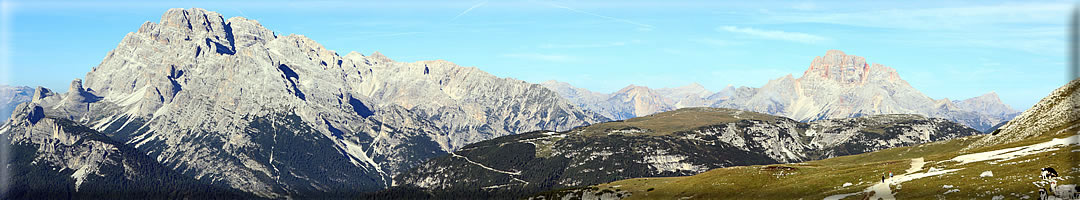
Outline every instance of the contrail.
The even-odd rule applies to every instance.
[[[464,15],[468,13],[472,10],[478,7],[482,6],[487,3],[487,1],[483,1],[481,2],[476,4],[467,9],[460,13],[456,16],[451,19],[450,21],[453,21]]]
[[[578,13],[590,15],[602,18],[621,22],[630,24],[635,25],[646,28],[653,28],[653,26],[651,25],[641,23],[629,20],[618,18],[602,15],[585,11],[579,10],[565,6],[560,5],[548,2],[545,2],[549,5],[555,7],[561,8]]]

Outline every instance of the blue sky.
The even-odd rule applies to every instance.
[[[16,85],[43,86],[64,92],[72,79],[84,77],[129,32],[136,31],[144,21],[158,22],[162,13],[169,8],[199,7],[221,13],[227,17],[240,16],[256,20],[278,34],[304,34],[342,55],[354,50],[368,55],[376,50],[398,61],[444,59],[465,66],[474,66],[496,75],[537,83],[554,79],[599,92],[612,92],[633,83],[654,88],[675,87],[697,82],[714,91],[729,85],[759,87],[768,81],[789,74],[800,76],[814,58],[832,48],[895,68],[906,81],[932,98],[964,99],[995,91],[1015,109],[1025,109],[1065,82],[1066,48],[1066,21],[1074,1],[905,1],[901,2],[847,1],[515,1],[324,1],[302,2],[272,1],[193,1],[167,2],[113,1],[2,1],[0,82]]]

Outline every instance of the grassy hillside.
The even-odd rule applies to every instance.
[[[1065,125],[1061,126],[1040,136],[1017,142],[966,150],[962,150],[986,135],[974,136],[913,146],[893,148],[869,153],[801,163],[734,167],[715,169],[694,176],[659,178],[641,178],[624,180],[583,188],[567,189],[539,194],[544,197],[562,196],[570,194],[613,192],[629,199],[821,199],[835,195],[844,199],[863,199],[877,194],[869,188],[881,182],[880,176],[885,172],[891,171],[896,175],[887,186],[897,199],[952,199],[961,198],[990,199],[996,197],[1011,199],[1037,199],[1040,169],[1044,167],[1054,167],[1063,178],[1058,185],[1075,184],[1079,174],[1076,161],[1080,146],[1075,145],[1075,140],[1063,141],[1069,145],[1037,146],[1040,144],[1080,134],[1080,126]],[[958,156],[997,150],[1004,154],[1015,153],[1018,157],[1002,160],[985,160],[967,163],[954,160]],[[921,158],[925,163],[907,176],[901,177],[913,165],[912,160]],[[916,176],[926,176],[907,180],[900,180]],[[937,170],[940,175],[933,175],[932,170]],[[981,176],[988,171],[994,175]]]
[[[664,112],[626,120],[601,123],[579,128],[570,132],[574,132],[589,136],[606,135],[615,131],[620,130],[627,135],[648,135],[653,136],[668,135],[676,132],[685,131],[689,131],[695,128],[711,125],[721,124],[735,122],[746,119],[769,121],[776,120],[777,116],[753,112],[722,108],[709,108],[699,107],[697,108],[684,108],[673,111]]]

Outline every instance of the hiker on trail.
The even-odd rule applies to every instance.
[[[884,174],[881,176],[882,183],[884,183],[886,178]]]
[[[893,174],[890,170],[888,173],[889,173],[888,176],[890,178],[894,177],[893,176]]]

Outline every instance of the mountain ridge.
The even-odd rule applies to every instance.
[[[46,117],[70,120],[138,150],[160,163],[195,179],[228,186],[266,198],[307,197],[328,193],[374,191],[393,185],[392,176],[427,159],[488,138],[538,130],[564,130],[608,119],[580,109],[542,86],[510,78],[500,78],[473,67],[462,67],[447,61],[397,62],[377,52],[369,56],[354,52],[343,56],[302,35],[277,35],[256,21],[240,17],[226,18],[218,13],[199,8],[177,9],[165,11],[158,23],[147,21],[134,32],[129,33],[82,79],[73,80],[67,93],[59,94],[40,87],[34,90],[31,102],[43,109],[17,111],[13,114],[40,113]],[[321,163],[317,167],[306,163]]]
[[[771,80],[759,88],[729,86],[719,91],[705,95],[672,95],[671,88],[655,89],[633,85],[637,93],[647,93],[650,89],[661,96],[648,101],[606,101],[602,98],[626,94],[629,90],[625,89],[609,94],[596,93],[564,83],[552,80],[541,84],[565,96],[570,88],[578,93],[592,93],[594,98],[567,98],[579,105],[590,105],[585,107],[613,119],[623,119],[687,107],[703,106],[741,109],[785,116],[804,122],[822,119],[852,117],[874,114],[919,114],[930,117],[939,117],[959,122],[988,133],[993,126],[1010,119],[1019,113],[1000,100],[995,92],[963,100],[933,99],[921,93],[900,77],[896,69],[877,63],[870,63],[863,57],[848,54],[838,50],[828,50],[825,55],[815,57],[801,76],[797,78],[790,74]],[[696,82],[679,88],[695,88]]]

